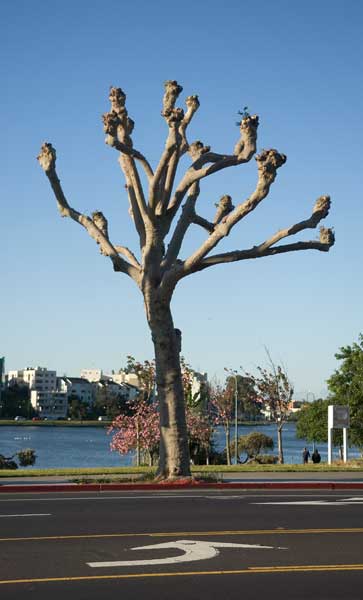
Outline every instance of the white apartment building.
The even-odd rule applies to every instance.
[[[102,379],[101,381],[92,383],[96,395],[98,391],[102,390],[114,397],[122,397],[126,401],[134,400],[139,393],[139,389],[132,385],[127,383],[117,383],[110,379]]]
[[[50,420],[63,419],[67,418],[68,404],[68,397],[67,393],[58,391],[41,391],[32,389],[30,393],[31,405],[41,418]]]
[[[193,372],[191,390],[193,396],[201,393],[208,383],[208,377],[206,372],[201,373],[194,371]]]
[[[9,370],[6,376],[6,379],[7,385],[24,385],[23,372],[23,370]]]
[[[90,382],[97,382],[106,377],[108,376],[104,376],[102,370],[100,369],[82,369],[81,372],[81,378],[88,380]]]
[[[81,369],[81,378],[93,383],[108,381],[113,382],[117,384],[122,384],[124,383],[129,384],[134,387],[139,388],[139,379],[136,373],[127,373],[123,371],[110,375],[104,374],[101,369]]]
[[[40,366],[36,367],[37,368],[29,367],[21,370],[9,371],[8,374],[8,385],[11,385],[15,383],[19,385],[27,385],[30,390],[45,391],[51,391],[56,390],[57,379],[56,375],[56,371],[52,371]]]
[[[58,378],[57,383],[57,389],[61,392],[67,393],[70,400],[75,397],[79,398],[80,401],[89,405],[93,404],[94,398],[94,388],[91,382],[84,378],[80,377],[69,377],[66,376]]]
[[[119,372],[121,373],[114,373],[111,377],[113,381],[120,384],[125,383],[129,384],[137,388],[139,388],[139,379],[136,373],[127,373],[123,371]]]

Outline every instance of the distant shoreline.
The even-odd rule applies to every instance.
[[[22,427],[26,426],[37,427],[106,427],[111,425],[111,421],[65,421],[49,420],[37,421],[27,420],[23,421],[7,420],[0,420],[0,426],[17,426]]]
[[[2,420],[0,418],[0,426],[14,426],[25,427],[23,426],[40,427],[107,427],[111,425],[112,421],[80,421],[74,420],[70,421],[52,420],[43,420],[31,421],[33,420],[18,421],[6,419]],[[238,421],[238,427],[264,426],[273,425],[274,421]],[[233,421],[231,427],[235,426]]]

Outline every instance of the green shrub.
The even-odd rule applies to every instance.
[[[16,453],[17,456],[21,467],[31,466],[35,464],[36,459],[36,455],[34,450],[29,448],[27,448]]]
[[[259,464],[265,464],[263,465],[270,464],[277,464],[278,460],[278,456],[267,454],[260,454],[255,457],[255,461]]]

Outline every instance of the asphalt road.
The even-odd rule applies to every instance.
[[[363,494],[354,492],[259,492],[202,490],[183,491],[21,494],[1,494],[0,499],[0,596],[2,600],[23,598],[88,600],[110,598],[120,594],[125,599],[189,600],[220,597],[226,600],[257,598],[280,599],[362,600],[363,593]]]

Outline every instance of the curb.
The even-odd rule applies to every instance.
[[[126,484],[35,484],[0,484],[0,493],[61,492],[74,492],[93,491],[97,492],[108,491],[151,491],[199,489],[215,489],[219,490],[226,489],[255,490],[289,490],[294,489],[301,490],[305,489],[320,490],[363,490],[363,482],[249,482],[227,483],[218,483],[197,482],[191,483]]]

